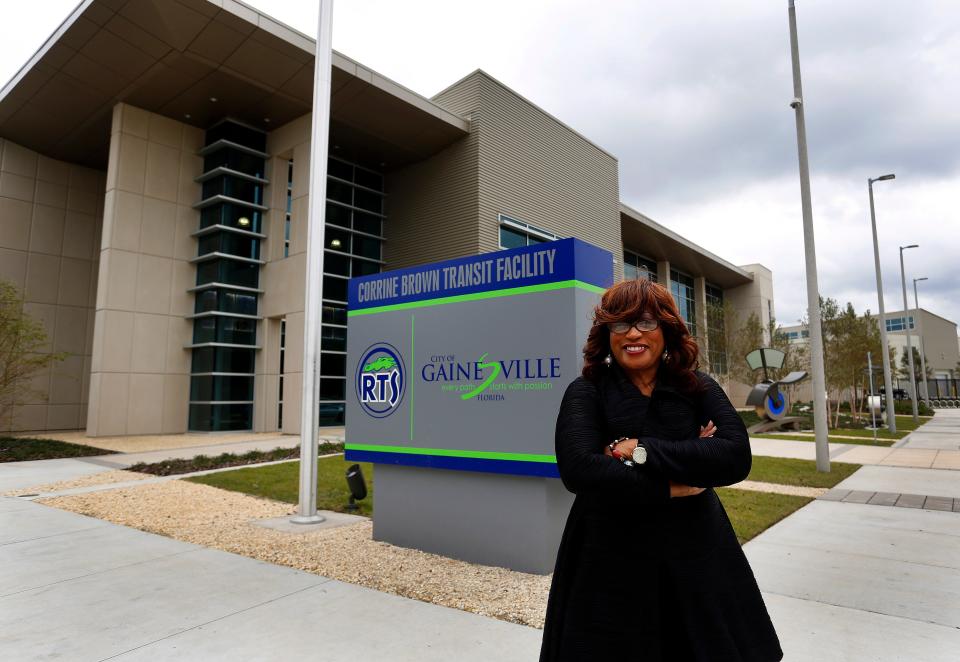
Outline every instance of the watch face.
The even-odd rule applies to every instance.
[[[638,445],[634,450],[632,455],[633,459],[636,464],[642,464],[646,462],[647,456],[647,452],[645,447]]]

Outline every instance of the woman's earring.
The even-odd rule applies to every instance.
[[[667,363],[670,359],[670,356],[669,351],[665,349],[662,356],[662,360]]]
[[[612,364],[612,355],[608,353],[606,357],[603,360],[603,362],[608,369]]]

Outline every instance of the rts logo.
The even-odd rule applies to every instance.
[[[356,386],[359,403],[366,413],[377,418],[387,417],[394,412],[402,399],[405,387],[405,369],[399,351],[389,343],[376,343],[365,350],[357,367]]]

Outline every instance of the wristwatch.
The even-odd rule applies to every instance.
[[[633,451],[632,455],[632,459],[634,464],[638,465],[646,463],[647,459],[647,449],[641,444],[639,442]]]

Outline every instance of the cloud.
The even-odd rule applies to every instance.
[[[476,68],[481,67],[619,158],[622,200],[734,263],[763,262],[774,270],[777,314],[785,323],[800,318],[807,309],[794,116],[788,104],[793,95],[786,2],[723,0],[711,3],[607,2],[589,8],[574,0],[490,0],[480,3],[352,1],[335,4],[334,47],[422,94],[433,94]],[[869,0],[799,0],[797,10],[821,292],[864,310],[878,308],[865,178],[894,170],[898,180],[877,185],[877,213],[886,306],[890,311],[901,307],[897,245],[922,244],[907,254],[909,277],[924,275],[921,305],[952,320],[960,320],[960,231],[954,201],[960,190],[960,18],[953,0],[882,3]],[[254,2],[312,35],[316,19],[296,17],[314,11],[313,2],[266,3]]]

